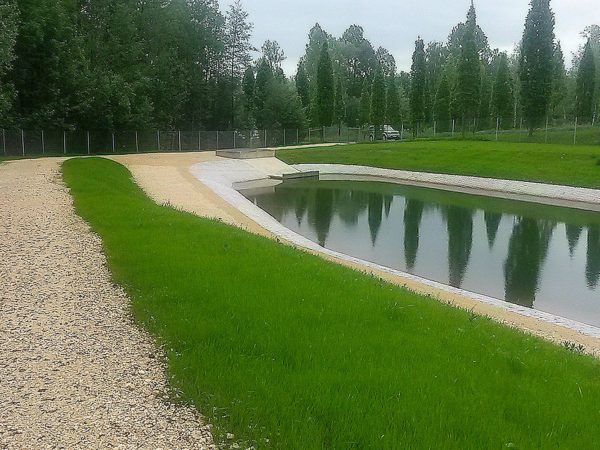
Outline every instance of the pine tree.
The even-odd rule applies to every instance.
[[[508,64],[508,59],[506,53],[501,53],[498,67],[494,83],[492,95],[492,112],[496,117],[501,119],[502,124],[506,125],[510,125],[512,122],[514,111],[514,106],[513,83]]]
[[[379,136],[381,128],[384,125],[386,108],[386,104],[385,81],[383,72],[381,68],[378,68],[373,82],[371,100],[371,121],[375,128],[376,135]]]
[[[334,117],[335,123],[340,129],[344,120],[345,114],[345,109],[344,96],[342,84],[341,79],[338,77],[336,85],[334,103]]]
[[[325,42],[322,47],[321,54],[319,60],[317,72],[317,108],[319,123],[320,126],[331,126],[334,118],[334,81],[332,65],[327,42]]]
[[[467,17],[465,30],[461,46],[461,52],[458,66],[457,85],[457,99],[459,112],[463,121],[463,132],[466,132],[466,121],[470,121],[476,117],[480,105],[481,83],[481,64],[477,47],[476,36],[477,25],[476,20],[476,12],[472,2]]]
[[[396,84],[395,76],[388,77],[386,112],[386,119],[389,124],[398,129],[401,123],[400,100],[398,88]]]
[[[310,87],[309,82],[305,68],[303,63],[301,62],[298,66],[295,82],[297,91],[302,103],[303,107],[307,108],[310,103]]]
[[[367,78],[363,83],[362,93],[360,99],[360,123],[362,127],[370,123],[371,98],[371,86]]]
[[[531,7],[526,19],[521,48],[521,57],[519,71],[519,75],[521,86],[520,90],[522,110],[531,135],[536,127],[544,121],[549,108],[552,91],[554,44],[554,26],[555,22],[554,15],[550,7],[550,0],[531,0]]]
[[[553,71],[552,92],[551,105],[550,107],[553,117],[566,117],[566,111],[567,83],[567,72],[566,72],[564,55],[562,50],[560,41],[558,41],[555,47],[553,58]]]
[[[580,121],[584,122],[592,119],[594,112],[594,97],[596,89],[596,64],[590,40],[588,38],[584,51],[583,56],[580,62],[577,75],[576,100],[576,113]]]
[[[451,94],[450,87],[446,73],[443,73],[441,80],[437,89],[434,106],[434,116],[437,123],[436,125],[438,130],[442,132],[449,131],[450,127],[451,115],[450,110]]]
[[[411,75],[410,102],[410,108],[412,120],[414,124],[417,124],[425,119],[425,95],[426,73],[426,64],[424,46],[423,40],[419,37],[415,43],[415,50],[412,58]]]

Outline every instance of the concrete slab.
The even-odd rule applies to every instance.
[[[248,159],[271,158],[275,156],[275,150],[269,149],[229,149],[227,150],[220,150],[216,152],[216,156],[225,158],[234,159],[240,159],[244,160]]]

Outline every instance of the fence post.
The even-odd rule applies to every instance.
[[[233,148],[236,149],[236,132],[237,131],[233,130]]]
[[[296,137],[297,137],[296,141],[296,145],[300,145],[299,138],[299,129],[297,129],[296,132]]]
[[[63,131],[63,150],[65,155],[67,152],[67,146],[66,135],[66,131]]]
[[[25,154],[25,149],[24,134],[24,130],[21,130],[21,135],[22,151],[22,155],[24,158]]]
[[[311,130],[309,127],[308,132],[308,141],[310,145],[311,143]]]
[[[286,144],[286,130],[284,127],[283,132],[283,145],[285,148]]]
[[[87,154],[90,155],[90,134],[88,130],[86,133],[87,150]]]
[[[201,151],[201,131],[198,131],[198,151]]]
[[[452,119],[452,129],[451,136],[454,137],[455,129],[455,119]]]
[[[42,154],[45,155],[45,143],[44,136],[44,132],[42,129],[41,134],[41,138],[42,150]]]
[[[3,150],[4,156],[7,156],[6,143],[5,130],[3,127],[2,132]]]
[[[111,133],[112,141],[112,150],[114,154],[116,152],[115,143],[115,133],[113,132]]]
[[[157,130],[157,149],[160,153],[161,150],[160,139],[160,130]]]
[[[216,134],[216,150],[219,150],[219,131],[217,131]]]
[[[325,143],[325,127],[322,127],[322,143]]]
[[[546,119],[545,134],[545,141],[546,145],[548,142],[548,138],[549,118],[547,115]]]
[[[497,117],[496,126],[496,141],[500,140],[499,139],[499,117]]]
[[[138,132],[136,129],[135,134],[136,151],[136,153],[139,153],[139,145]]]
[[[180,152],[182,151],[181,140],[181,131],[178,131],[178,151]]]
[[[578,121],[578,117],[576,117],[575,120],[574,137],[574,139],[573,144],[576,145],[577,139],[577,131]]]
[[[264,143],[265,148],[268,147],[267,142],[267,131],[265,128],[264,133]]]
[[[437,123],[434,119],[433,128],[434,139],[436,136],[436,127]]]

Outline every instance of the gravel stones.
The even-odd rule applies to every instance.
[[[100,240],[74,212],[71,198],[60,177],[60,159],[41,159],[0,164],[0,449],[93,448],[145,449],[172,448],[182,449],[213,448],[210,426],[204,425],[194,408],[170,403],[162,356],[149,336],[132,322],[128,299],[120,288],[112,284]]]

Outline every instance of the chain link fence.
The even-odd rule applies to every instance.
[[[95,155],[117,153],[178,152],[216,151],[214,150],[268,148],[337,143],[368,142],[376,138],[372,127],[359,128],[339,127],[320,127],[307,129],[208,131],[113,131],[1,130],[0,155],[8,157],[71,155]],[[522,142],[564,144],[600,145],[600,124],[594,117],[590,120],[545,118],[536,121],[536,126],[531,130],[520,120],[510,118],[464,120],[437,120],[430,122],[402,123],[397,127],[400,141],[422,139],[469,139],[505,142]],[[385,134],[380,138],[387,139]]]

